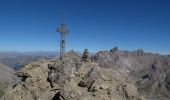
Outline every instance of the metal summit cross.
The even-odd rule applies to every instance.
[[[65,35],[68,34],[68,31],[64,22],[64,16],[61,16],[61,21],[62,19],[60,26],[55,30],[60,33],[60,60],[62,60],[65,52]]]

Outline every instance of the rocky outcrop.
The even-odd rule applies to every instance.
[[[18,83],[14,85],[11,85],[6,91],[4,98],[4,100],[37,100],[37,98],[44,97],[44,100],[51,94],[47,95],[45,94],[48,92],[50,92],[50,85],[47,81],[48,73],[48,67],[47,67],[49,63],[53,63],[51,62],[46,61],[42,61],[40,62],[34,63],[26,65],[21,70],[16,73],[20,78],[21,76],[21,81]]]
[[[102,68],[99,65],[101,64],[94,62],[87,62],[81,61],[81,56],[78,55],[73,52],[70,52],[64,57],[63,61],[57,60],[53,61],[47,61],[43,60],[38,62],[26,65],[20,70],[15,74],[19,77],[21,77],[21,81],[15,85],[11,85],[6,91],[5,95],[2,100],[143,100],[144,98],[139,94],[135,85],[134,81],[130,79],[126,73],[122,73],[121,71],[117,71],[112,69],[108,69]]]
[[[142,49],[139,49],[135,51],[124,51],[112,49],[113,50],[107,51],[101,51],[97,53],[97,54],[92,57],[96,59],[94,61],[99,64],[102,68],[110,68],[112,69],[121,71],[122,73],[126,73],[134,80],[135,80],[139,91],[143,94],[148,96],[151,97],[157,98],[158,100],[162,100],[162,98],[158,99],[160,98],[154,96],[166,97],[170,95],[169,86],[169,79],[170,57],[168,56],[144,52]],[[166,98],[168,99],[163,98],[165,100],[169,99],[170,97]]]

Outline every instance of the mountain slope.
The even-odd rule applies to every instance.
[[[94,61],[100,64],[101,67],[106,68],[111,68],[115,70],[119,70],[123,72],[123,73],[127,73],[133,80],[135,80],[138,87],[138,89],[141,93],[150,98],[150,99],[147,100],[151,100],[150,96],[151,97],[156,98],[158,99],[156,100],[162,100],[161,98],[164,97],[165,97],[164,100],[168,100],[170,98],[168,97],[170,94],[170,58],[169,56],[156,54],[150,53],[146,53],[142,50],[141,49],[134,51],[126,51],[116,50],[114,49],[110,51],[102,51],[93,56]]]
[[[45,60],[30,64],[27,65],[17,72],[17,76],[22,78],[21,81],[17,85],[9,87],[6,91],[5,95],[3,99],[4,100],[114,100],[112,99],[121,100],[144,100],[140,94],[139,94],[135,85],[134,84],[133,80],[132,80],[125,74],[115,70],[109,69],[100,68],[99,64],[94,62],[91,62],[81,61],[81,57],[75,53],[74,52],[70,52],[64,57],[63,61],[59,60],[55,61],[45,61]]]
[[[59,60],[60,59],[50,61],[48,60],[44,60],[34,63],[26,65],[20,70],[17,73],[18,77],[21,77],[22,79],[17,85],[9,87],[5,94],[3,100],[65,100],[110,100],[114,99],[119,100],[169,100],[170,90],[170,58],[169,56],[150,53],[147,53],[140,49],[135,51],[122,51],[115,48],[109,51],[101,51],[95,54],[91,57],[91,61],[81,59],[81,55],[72,51],[65,55],[63,61]]]
[[[3,96],[5,88],[6,89],[8,85],[8,84],[12,82],[13,80],[14,74],[14,70],[9,67],[6,66],[2,64],[0,64],[0,98]]]

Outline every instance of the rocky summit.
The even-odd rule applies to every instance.
[[[150,53],[146,53],[141,49],[134,51],[122,51],[117,48],[113,48],[112,50],[108,51],[101,51],[97,53],[90,56],[90,58],[88,54],[82,54],[72,51],[71,51],[64,55],[62,60],[41,60],[37,62],[25,65],[24,67],[15,73],[21,80],[16,84],[10,85],[3,96],[2,100],[169,100],[170,88],[170,57],[168,56]]]
[[[121,71],[112,69],[113,68],[102,68],[99,63],[92,61],[84,61],[82,60],[80,55],[74,52],[68,52],[62,60],[53,60],[49,61],[43,60],[33,63],[25,65],[22,69],[17,72],[16,73],[17,76],[21,78],[21,81],[16,84],[12,85],[10,85],[8,89],[6,91],[4,96],[1,100],[144,100],[144,98],[137,90],[137,88],[134,81],[130,78],[128,76],[126,73],[122,73]]]

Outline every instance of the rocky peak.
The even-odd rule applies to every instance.
[[[15,74],[19,77],[22,77],[22,80],[17,84],[13,86],[12,85],[7,89],[4,98],[3,96],[3,100],[114,100],[112,99],[121,100],[143,100],[143,98],[138,92],[133,80],[129,79],[127,75],[127,74],[122,73],[122,72],[111,69],[107,69],[99,67],[99,63],[82,61],[80,56],[75,55],[73,52],[69,55],[66,54],[63,60],[48,61],[46,60],[41,61],[26,65],[20,70]]]

